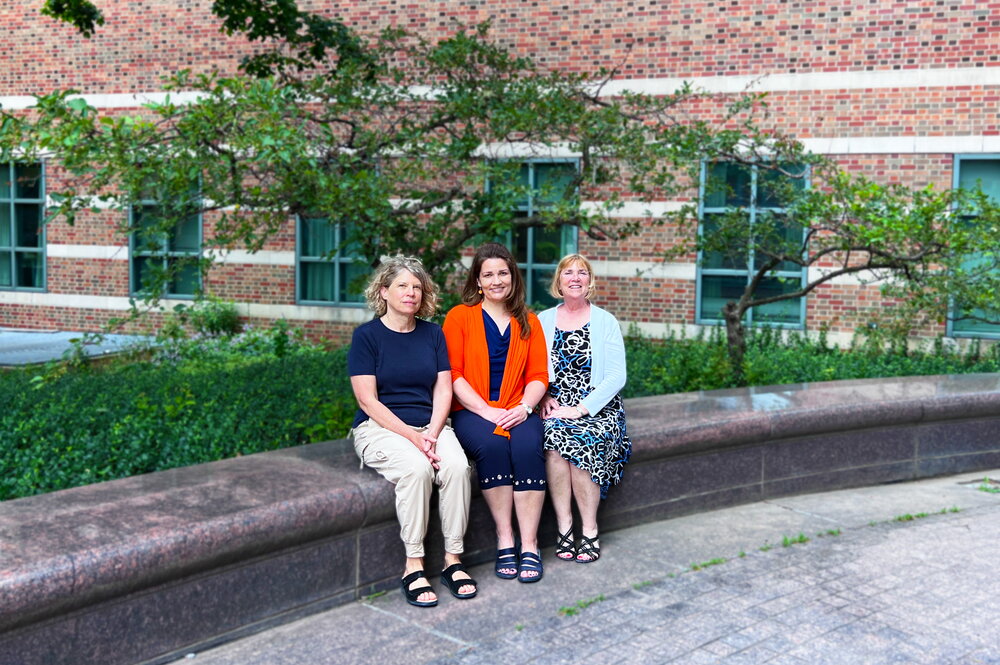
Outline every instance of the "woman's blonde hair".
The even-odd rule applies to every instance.
[[[590,279],[586,296],[588,300],[596,293],[596,281],[593,269],[591,264],[584,256],[575,253],[566,256],[561,259],[554,273],[550,286],[549,291],[552,296],[560,299],[563,295],[560,289],[560,274],[567,268],[574,263],[578,263],[582,264],[589,274]]]
[[[386,300],[381,296],[381,288],[388,288],[401,272],[407,271],[420,281],[422,293],[421,304],[416,316],[422,318],[429,318],[435,314],[437,306],[437,287],[418,258],[402,256],[384,257],[380,265],[373,274],[365,291],[366,300],[369,307],[378,318],[386,314],[387,308]]]

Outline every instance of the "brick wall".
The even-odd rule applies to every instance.
[[[1000,133],[1000,1],[905,0],[825,1],[693,1],[615,0],[528,4],[517,0],[448,0],[420,5],[389,0],[337,3],[315,0],[302,6],[337,15],[368,32],[393,24],[431,36],[449,34],[457,22],[491,21],[497,38],[548,67],[588,73],[606,67],[623,86],[671,85],[686,77],[708,86],[758,77],[757,88],[769,90],[766,124],[807,140],[857,139],[850,153],[834,156],[843,167],[881,181],[950,188],[954,153],[969,150],[947,145],[978,137],[985,146]],[[240,56],[251,50],[244,40],[220,35],[208,0],[105,0],[99,4],[109,20],[91,40],[81,38],[71,28],[39,15],[37,0],[0,0],[0,24],[7,30],[0,46],[0,101],[70,86],[88,94],[146,93],[159,91],[162,77],[180,69],[233,72]],[[0,292],[0,326],[94,329],[119,312],[128,297],[127,237],[122,212],[81,213],[73,227],[59,221],[48,227],[47,293],[37,295]],[[638,236],[622,241],[595,241],[580,234],[580,251],[610,268],[597,300],[627,322],[693,324],[695,313],[694,256],[673,258],[666,277],[651,268],[677,240],[677,228],[647,225]],[[258,256],[226,261],[213,268],[204,282],[208,291],[271,314],[249,317],[257,324],[288,314],[315,335],[346,336],[357,314],[296,307],[294,289],[295,224],[291,219]],[[819,287],[807,305],[807,327],[848,333],[863,322],[866,310],[885,306],[876,287],[840,282]],[[725,96],[691,105],[690,112],[700,118],[719,119]],[[879,141],[912,139],[913,146],[936,140],[936,149],[889,150]],[[99,101],[105,113],[140,112],[118,98]],[[51,189],[63,179],[59,165],[49,162],[46,175]],[[204,240],[212,244],[212,217],[207,217]],[[934,335],[944,329],[933,325],[923,331]]]

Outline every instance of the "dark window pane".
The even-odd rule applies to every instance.
[[[196,253],[200,251],[200,218],[196,215],[185,218],[175,225],[170,245],[171,251],[179,252]]]
[[[16,164],[14,168],[15,174],[15,194],[16,198],[29,199],[38,199],[41,195],[41,180],[42,170],[40,164]]]
[[[796,194],[804,190],[806,185],[806,169],[801,165],[782,165],[779,170],[763,168],[758,168],[757,191],[757,205],[761,207],[783,207],[789,204]]]
[[[2,251],[0,254],[0,287],[11,287],[14,285],[13,276],[13,254],[8,251]]]
[[[744,291],[747,283],[746,276],[730,276],[702,275],[701,304],[701,318],[711,320],[722,320],[721,310],[726,303],[738,300]]]
[[[181,295],[194,296],[200,289],[201,280],[200,277],[200,267],[197,261],[193,260],[182,260],[172,259],[170,265],[173,272],[168,291],[171,295]]]
[[[39,288],[43,286],[43,254],[39,252],[20,252],[16,254],[17,270],[17,282],[15,286],[29,288]]]
[[[563,251],[562,234],[561,226],[553,229],[533,228],[534,249],[533,264],[556,264],[561,259]]]
[[[530,293],[528,299],[529,304],[537,311],[554,305],[559,301],[552,297],[548,290],[555,270],[549,269],[533,269],[530,283]]]
[[[12,167],[9,163],[0,163],[0,200],[4,199],[9,200],[13,192]]]
[[[520,264],[527,263],[529,259],[528,249],[530,238],[530,229],[524,228],[520,228],[513,231],[513,251],[516,261]]]
[[[24,247],[41,247],[41,207],[36,204],[15,204],[15,216],[17,231],[17,246]]]
[[[982,334],[995,335],[1000,334],[1000,321],[996,321],[995,317],[986,316],[986,311],[977,308],[970,310],[965,310],[956,306],[954,315],[957,317],[978,317],[986,320],[984,321],[977,318],[957,318],[952,325],[952,329],[953,333]],[[996,323],[989,323],[992,319]]]
[[[758,214],[754,229],[756,246],[758,250],[755,256],[754,268],[759,269],[772,254],[783,254],[791,256],[798,255],[802,245],[803,231],[800,225],[789,225],[784,215],[773,214],[765,211]],[[783,261],[773,270],[788,272],[802,270],[801,266],[792,261]]]
[[[301,233],[302,246],[301,255],[305,257],[330,257],[337,249],[336,229],[335,225],[322,218],[302,218]]]
[[[309,301],[332,302],[336,301],[335,286],[335,265],[330,262],[303,262],[301,268],[300,299]]]
[[[555,163],[547,164],[541,163],[535,165],[536,177],[536,187],[535,204],[539,206],[560,201],[574,197],[572,186],[578,176],[575,163]]]
[[[143,256],[135,256],[133,264],[133,280],[136,291],[147,291],[153,288],[164,273],[162,259],[154,258]]]
[[[704,206],[714,208],[748,206],[751,201],[751,186],[752,180],[750,167],[727,162],[720,162],[709,166],[707,172]]]
[[[366,285],[366,279],[370,273],[366,265],[360,262],[341,262],[338,266],[340,274],[340,286],[341,290],[340,299],[341,302],[364,302],[364,296],[363,292]]]
[[[726,249],[717,251],[705,252],[703,256],[703,267],[710,269],[746,269],[748,252],[749,218],[746,218],[746,235],[740,235],[727,226],[728,236],[725,240]],[[714,215],[706,214],[703,219],[703,226],[702,233],[706,236],[717,233],[723,221],[722,215]]]
[[[959,164],[959,187],[968,190],[975,190],[977,186],[981,187],[982,191],[991,197],[994,202],[1000,204],[1000,160],[962,160]]]
[[[775,302],[755,308],[752,315],[755,322],[797,324],[801,322],[801,298],[795,298]],[[765,278],[760,284],[755,294],[757,298],[765,298],[795,291],[801,287],[799,281],[794,279],[781,280],[776,278]]]
[[[156,213],[156,207],[147,205],[133,208],[133,216],[134,242],[136,251],[143,252],[152,252],[163,251],[166,241],[165,235],[158,226],[159,219]]]
[[[10,204],[6,202],[0,202],[0,247],[13,247],[12,242],[13,236],[12,231],[11,208]]]

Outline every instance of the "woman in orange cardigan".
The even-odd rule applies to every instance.
[[[489,242],[477,250],[462,295],[463,303],[450,310],[443,325],[452,373],[454,397],[452,423],[458,439],[476,465],[480,486],[495,523],[498,542],[495,570],[498,577],[530,583],[539,581],[544,573],[536,534],[547,486],[543,448],[543,427],[535,408],[547,390],[548,372],[545,340],[537,317],[526,308],[524,280],[508,248]],[[521,545],[520,557],[516,548],[511,513],[516,513]]]

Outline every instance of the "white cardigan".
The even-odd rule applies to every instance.
[[[591,304],[590,337],[592,354],[591,393],[579,403],[591,414],[597,414],[626,384],[626,358],[623,338],[619,324],[613,315],[603,309]],[[551,356],[552,344],[555,336],[556,316],[559,305],[541,312],[538,316],[542,326],[546,342],[550,384],[556,380]]]

